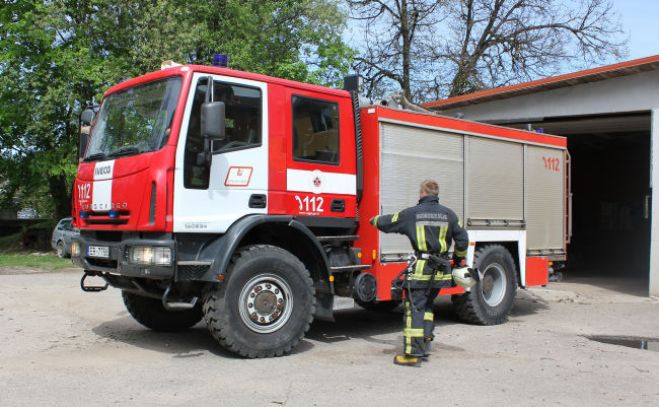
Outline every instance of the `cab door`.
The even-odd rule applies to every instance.
[[[248,214],[267,213],[268,169],[268,136],[267,85],[261,82],[225,76],[197,73],[193,76],[177,147],[176,160],[174,202],[174,232],[199,233],[223,233],[238,219]],[[212,142],[212,159],[210,167],[199,157],[204,151],[204,139],[201,134],[200,110],[208,89],[209,77],[213,80],[214,101],[224,101],[226,116],[226,135],[224,140]]]
[[[351,98],[294,89],[290,89],[288,95],[291,111],[288,128],[291,133],[289,138],[286,171],[286,192],[290,214],[308,218],[356,218],[356,167],[354,125]]]

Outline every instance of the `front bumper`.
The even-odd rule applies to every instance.
[[[79,245],[79,255],[71,257],[75,265],[86,270],[120,275],[128,277],[139,277],[153,279],[174,279],[176,275],[176,242],[170,234],[160,234],[151,238],[140,238],[137,234],[123,238],[118,241],[102,240],[90,235],[82,234],[73,238]],[[136,246],[168,247],[171,251],[171,264],[167,266],[159,265],[137,265],[129,262],[129,249]],[[109,256],[105,258],[89,256],[89,246],[109,247]]]

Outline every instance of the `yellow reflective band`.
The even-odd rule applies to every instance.
[[[412,320],[411,313],[410,305],[409,301],[406,301],[405,304],[405,328],[411,328],[412,324]]]
[[[417,260],[416,267],[415,265],[415,270],[412,276],[419,275],[423,275],[423,271],[425,268],[426,260]]]
[[[429,321],[433,321],[434,317],[434,314],[431,312],[425,312],[424,315],[424,320]]]
[[[392,217],[391,222],[393,223],[397,222],[397,221],[399,217],[399,212],[396,212]]]
[[[409,337],[405,337],[405,352],[406,354],[410,354],[412,353],[411,338]]]
[[[463,257],[465,257],[467,253],[467,250],[457,250],[457,248],[454,252],[456,256]]]
[[[424,335],[424,331],[423,329],[409,328],[405,328],[403,332],[404,336],[409,338],[414,337],[423,337]]]
[[[413,275],[409,276],[410,281],[411,280],[420,281],[428,281],[431,279],[431,275]]]
[[[426,237],[425,228],[422,224],[420,227],[421,229],[422,247],[421,251],[426,251],[428,250],[427,247]]]
[[[440,253],[443,253],[447,251],[446,246],[446,239],[445,241],[447,231],[447,227],[441,227],[439,231],[439,233]]]
[[[452,279],[452,275],[450,274],[438,274],[435,276],[435,280],[442,281],[448,281]]]

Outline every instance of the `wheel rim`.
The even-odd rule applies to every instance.
[[[499,305],[505,297],[507,282],[506,274],[503,267],[497,263],[489,264],[481,276],[481,283],[483,298],[486,304],[492,307]]]
[[[57,244],[57,253],[58,257],[63,257],[64,255],[64,247],[62,243],[61,242]]]
[[[292,291],[287,282],[280,277],[272,274],[260,274],[249,280],[243,287],[240,293],[239,302],[239,313],[242,320],[249,329],[258,333],[271,333],[276,331],[286,324],[290,318],[293,307],[293,300]]]

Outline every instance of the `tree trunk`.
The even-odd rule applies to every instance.
[[[409,18],[407,6],[407,0],[401,0],[401,9],[400,13],[401,23],[402,51],[403,67],[403,78],[402,89],[407,100],[412,100],[411,93],[410,75],[411,63],[411,49],[409,25],[408,17]]]
[[[60,175],[56,176],[52,176],[48,178],[48,185],[50,194],[54,202],[54,213],[57,219],[62,219],[60,218],[71,216],[72,207],[71,206],[71,196],[67,184],[65,175]]]

